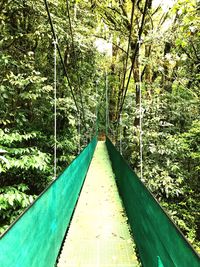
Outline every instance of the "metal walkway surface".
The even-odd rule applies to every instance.
[[[135,245],[129,231],[127,220],[118,192],[114,176],[105,143],[99,140],[89,169],[86,178],[72,221],[65,241],[61,253],[57,267],[134,267],[139,266],[134,250]]]

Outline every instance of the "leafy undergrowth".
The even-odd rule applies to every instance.
[[[15,220],[25,209],[28,206],[33,202],[36,197],[36,195],[32,195],[28,194],[29,190],[28,186],[25,184],[21,183],[21,184],[10,186],[2,187],[0,190],[0,219],[1,217],[0,226],[0,234],[2,234]]]

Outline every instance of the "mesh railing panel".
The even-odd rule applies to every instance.
[[[72,215],[74,209],[82,186],[89,166],[95,149],[97,140],[93,139],[91,142],[83,151],[68,167],[38,198],[12,226],[2,237],[0,241],[0,267],[53,267],[56,261],[61,244]]]
[[[177,228],[144,185],[128,165],[120,154],[115,148],[109,139],[107,139],[106,143],[118,186],[119,191],[122,198],[133,233],[134,237],[139,253],[142,264],[145,267],[190,267],[200,267],[200,259],[196,253]]]

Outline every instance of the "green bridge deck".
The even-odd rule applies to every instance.
[[[135,245],[131,236],[122,204],[121,200],[119,196],[108,154],[106,146],[104,142],[98,142],[82,191],[65,241],[61,253],[57,267],[134,267],[139,266],[134,250]]]

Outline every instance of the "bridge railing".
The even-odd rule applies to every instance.
[[[178,229],[145,186],[129,166],[107,137],[106,143],[118,187],[120,195],[121,195],[124,205],[134,237],[135,242],[138,249],[141,261],[143,267],[200,267],[200,258]]]
[[[0,267],[54,267],[66,230],[67,229],[79,195],[82,186],[96,146],[97,140],[93,139],[91,142],[57,179],[53,181],[50,185],[8,230],[0,239]]]

